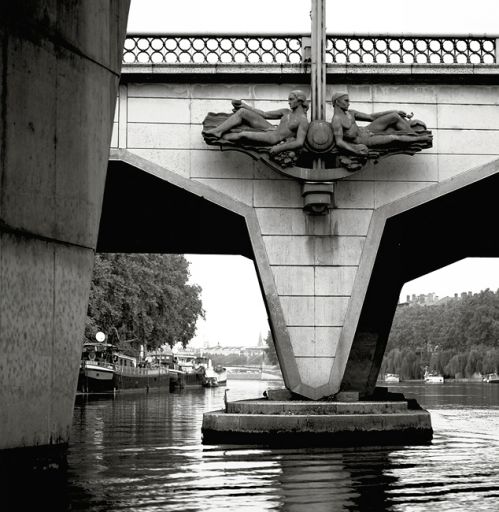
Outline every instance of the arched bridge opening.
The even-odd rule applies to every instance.
[[[375,257],[371,276],[368,282],[366,296],[362,306],[360,316],[342,384],[343,389],[360,391],[363,396],[371,396],[374,391],[402,286],[407,282],[467,257],[499,257],[499,238],[495,235],[493,219],[497,216],[497,192],[499,185],[498,173],[482,177],[467,184],[448,182],[448,190],[426,190],[387,206],[374,221],[373,230],[380,230],[379,248]],[[499,164],[495,161],[487,167],[493,168]]]
[[[240,255],[253,259],[253,253],[244,217],[207,199],[136,167],[122,160],[117,159],[109,161],[97,247],[97,252],[146,253],[176,253],[223,254]]]
[[[107,174],[97,247],[97,252],[130,253],[211,254],[243,256],[253,261],[274,340],[278,337],[285,342],[275,346],[285,381],[290,385],[296,385],[297,375],[296,365],[290,352],[288,334],[284,326],[283,316],[255,213],[251,207],[201,183],[184,178],[179,175],[125,150],[112,150]]]

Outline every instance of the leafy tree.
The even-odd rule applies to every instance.
[[[457,353],[450,359],[447,365],[444,370],[445,374],[458,378],[464,377],[467,358],[466,354],[461,353]]]
[[[164,344],[172,346],[179,342],[185,347],[195,334],[197,318],[204,316],[200,295],[200,286],[188,284],[189,273],[187,260],[182,255],[136,254],[98,254],[96,257],[88,309],[85,336],[92,341],[98,329],[109,335],[111,340],[116,343],[129,344],[134,348],[144,344],[149,351]]]
[[[469,377],[478,372],[485,373],[497,372],[499,365],[499,290],[495,292],[488,289],[478,293],[455,298],[449,298],[432,305],[417,304],[408,306],[400,305],[396,311],[381,370],[382,373],[399,373],[403,379],[405,374],[417,376],[421,371],[417,369],[426,366],[447,376]]]
[[[467,355],[467,359],[465,369],[465,376],[470,377],[476,373],[481,373],[482,367],[482,361],[481,354],[475,350],[471,350]]]
[[[482,370],[484,374],[491,373],[495,373],[499,372],[499,348],[492,348],[485,351],[483,351]]]

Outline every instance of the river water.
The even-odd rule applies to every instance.
[[[125,393],[112,397],[77,398],[66,475],[47,486],[44,498],[52,510],[111,511],[229,511],[233,512],[273,510],[317,512],[343,510],[438,511],[476,510],[497,512],[499,508],[499,385],[476,383],[448,383],[442,384],[400,383],[389,388],[415,398],[431,413],[434,436],[432,444],[425,446],[345,448],[270,449],[251,446],[204,446],[201,440],[202,412],[223,408],[224,387],[209,389],[187,389],[174,393]],[[269,384],[261,381],[228,381],[229,400],[260,397]]]

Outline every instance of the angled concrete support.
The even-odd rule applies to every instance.
[[[330,381],[331,388],[358,391],[361,397],[368,397],[373,395],[399,295],[404,283],[467,257],[499,257],[499,243],[496,238],[490,236],[490,226],[486,220],[495,217],[496,194],[499,189],[499,159],[489,163],[472,169],[453,178],[436,184],[379,208],[373,215],[341,336]]]

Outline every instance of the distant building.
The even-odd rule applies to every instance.
[[[423,294],[415,295],[417,294],[407,295],[407,299],[405,304],[410,306],[417,305],[433,305],[439,302],[439,297],[433,292],[427,294]]]
[[[262,356],[265,354],[267,347],[264,338],[260,332],[258,339],[257,346],[221,346],[219,342],[212,346],[207,340],[203,344],[203,348],[198,350],[193,348],[187,347],[183,352],[199,352],[205,355],[215,355],[226,356],[235,355],[251,357]]]
[[[255,356],[262,356],[265,352],[265,347],[251,347],[229,346],[222,346],[218,345],[207,350],[204,352],[213,355],[236,355],[252,357]]]
[[[244,347],[236,346],[222,346],[219,344],[215,346],[209,348],[205,351],[213,355],[241,355],[243,348]]]
[[[249,357],[260,356],[264,357],[263,356],[265,353],[265,348],[261,346],[256,346],[258,347],[246,347],[243,349],[243,353]]]
[[[406,302],[399,303],[399,306],[413,306],[417,305],[424,306],[428,306],[438,304],[442,304],[451,300],[460,300],[468,298],[473,296],[473,292],[469,291],[468,292],[454,293],[454,297],[447,297],[440,298],[433,292],[426,294],[420,294],[418,295],[414,294],[406,296]]]
[[[265,345],[263,337],[260,331],[258,342],[258,345],[256,346],[260,347],[264,347]]]

